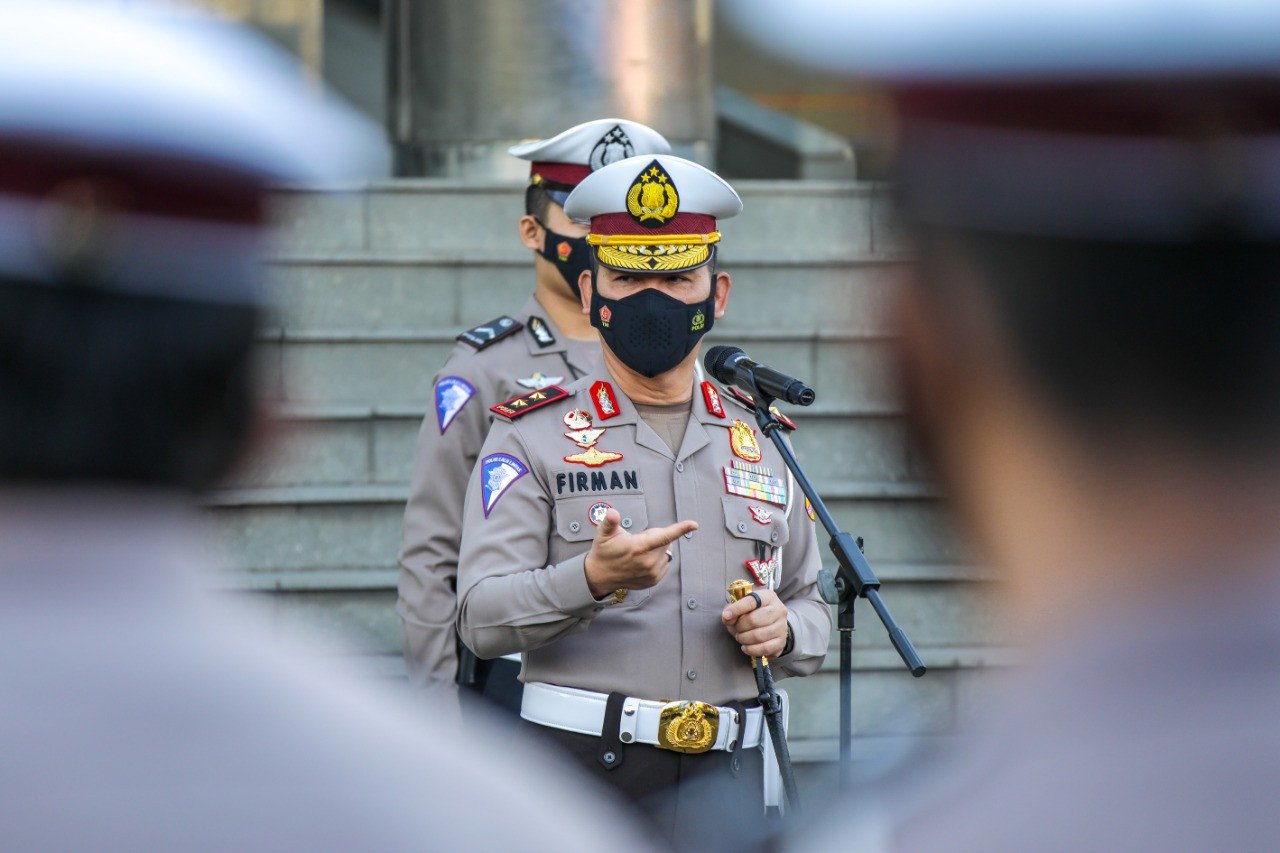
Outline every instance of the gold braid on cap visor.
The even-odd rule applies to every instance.
[[[673,271],[691,268],[706,262],[709,256],[709,245],[719,242],[721,235],[718,230],[707,234],[635,235],[608,235],[588,234],[585,241],[596,247],[597,258],[602,263],[613,268],[651,272]]]

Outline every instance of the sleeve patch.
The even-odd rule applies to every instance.
[[[511,317],[504,315],[488,322],[474,327],[457,336],[457,340],[468,344],[477,350],[481,350],[506,337],[517,332],[523,325]]]
[[[497,405],[491,407],[490,411],[507,419],[513,420],[531,411],[569,396],[568,392],[557,385],[550,385],[544,388],[536,390],[524,395],[516,397]]]
[[[508,454],[500,453],[484,457],[481,461],[480,470],[484,516],[488,518],[492,510],[502,495],[521,477],[528,473],[528,468],[521,460]]]
[[[475,394],[475,388],[464,379],[454,376],[447,376],[441,378],[435,385],[435,403],[440,433],[443,435],[456,417]]]

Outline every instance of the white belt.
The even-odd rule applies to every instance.
[[[521,713],[522,719],[541,725],[586,735],[600,736],[602,732],[608,695],[600,693],[536,682],[524,685]],[[719,706],[703,706],[716,709],[718,720],[714,742],[704,749],[722,751],[757,747],[765,736],[764,715],[759,707],[747,708],[741,717],[735,709]],[[664,710],[679,704],[628,697],[623,702],[618,738],[622,743],[641,743],[670,749],[660,737],[661,719]]]

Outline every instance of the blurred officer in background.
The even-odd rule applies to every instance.
[[[815,585],[820,562],[815,532],[776,448],[755,434],[749,409],[711,382],[698,382],[695,371],[700,339],[726,311],[732,280],[716,267],[717,222],[742,210],[738,196],[720,177],[687,159],[663,155],[632,158],[603,167],[584,179],[565,204],[571,218],[591,222],[592,270],[581,274],[582,309],[601,333],[605,366],[565,386],[551,385],[493,407],[496,418],[468,490],[459,580],[459,628],[464,641],[482,657],[523,652],[523,715],[529,735],[555,742],[589,771],[639,805],[663,840],[682,850],[746,839],[778,792],[770,746],[749,656],[769,656],[779,677],[816,672],[826,652],[832,618]],[[726,587],[739,579],[760,585],[752,595],[726,607]]]
[[[534,838],[548,849],[593,849],[606,831],[612,844],[632,845],[624,821],[531,756],[496,756],[482,747],[482,735],[424,722],[311,656],[273,644],[264,626],[207,597],[200,574],[206,566],[192,498],[209,489],[246,450],[255,420],[252,346],[264,306],[260,278],[267,181],[347,177],[365,165],[374,140],[362,122],[302,91],[297,69],[258,39],[185,11],[41,1],[0,6],[0,418],[0,819],[0,844],[11,850],[324,850],[514,849]]]
[[[461,683],[517,714],[520,704],[519,663],[509,660],[481,661],[458,643],[455,626],[457,565],[466,488],[491,422],[489,407],[522,393],[572,381],[600,365],[598,336],[580,309],[577,278],[589,265],[590,247],[584,242],[585,227],[568,220],[562,206],[569,192],[595,168],[639,154],[667,153],[671,147],[657,131],[633,121],[610,118],[583,123],[548,139],[522,144],[509,149],[514,156],[531,161],[530,181],[525,194],[525,213],[518,221],[519,240],[534,253],[535,291],[515,316],[502,316],[460,334],[454,352],[434,377],[434,400],[420,431],[404,525],[398,610],[405,629],[405,657],[411,681],[422,688]]]
[[[930,785],[905,808],[876,811],[814,846],[850,839],[846,828],[898,850],[1253,850],[1274,848],[1280,833],[1280,725],[1280,207],[1280,6],[1270,2],[950,3],[892,1],[857,4],[793,3],[783,20],[762,3],[745,8],[780,44],[803,45],[813,60],[864,72],[887,84],[898,112],[897,165],[901,209],[919,253],[919,265],[903,294],[901,353],[914,420],[971,537],[1007,580],[1003,591],[1028,640],[1028,658],[984,728],[949,769],[929,767]]]

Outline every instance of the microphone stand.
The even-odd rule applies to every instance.
[[[838,562],[838,573],[833,582],[819,581],[824,600],[838,605],[837,626],[840,636],[840,715],[839,732],[840,764],[839,777],[842,788],[848,784],[851,770],[851,739],[852,633],[854,629],[854,600],[860,597],[869,601],[887,630],[892,644],[913,676],[921,677],[927,669],[910,640],[897,624],[879,595],[880,582],[862,552],[862,540],[840,529],[804,472],[782,433],[782,425],[769,409],[776,398],[762,392],[755,382],[756,387],[753,395],[756,419],[761,430],[774,444],[823,526],[830,535],[828,546]]]

